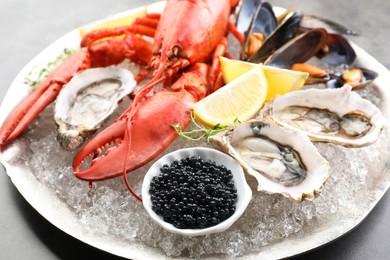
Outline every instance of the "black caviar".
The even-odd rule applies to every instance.
[[[167,164],[160,168],[161,173],[153,178],[149,190],[151,197],[153,211],[163,217],[164,221],[172,224],[177,228],[184,229],[188,228],[195,229],[206,228],[218,224],[231,216],[235,211],[237,192],[231,171],[222,165],[218,165],[214,162],[210,160],[205,160],[198,156],[191,156],[180,160],[175,160],[169,166]]]

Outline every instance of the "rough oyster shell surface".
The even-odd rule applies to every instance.
[[[318,196],[329,176],[329,164],[327,160],[323,158],[307,136],[299,132],[284,129],[280,127],[259,121],[252,120],[241,124],[233,128],[226,132],[218,134],[212,137],[213,143],[217,147],[237,160],[247,173],[255,177],[258,182],[257,190],[269,193],[278,193],[294,201],[299,202],[305,199],[311,200]]]
[[[381,112],[376,106],[353,91],[351,85],[346,85],[338,89],[309,89],[292,92],[278,97],[274,99],[271,105],[270,115],[271,119],[279,125],[288,129],[302,132],[308,136],[313,141],[318,141],[329,142],[349,147],[360,147],[368,145],[376,141],[380,134],[384,126],[385,120]]]
[[[136,85],[133,74],[127,69],[112,66],[110,67],[88,69],[80,72],[76,75],[63,87],[58,96],[55,103],[55,114],[54,118],[58,128],[58,134],[57,139],[62,147],[66,150],[73,150],[81,145],[86,137],[101,127],[102,123],[109,117],[118,106],[118,102],[131,92]]]

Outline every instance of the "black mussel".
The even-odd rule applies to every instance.
[[[332,34],[328,34],[326,47],[323,51],[319,52],[317,56],[323,61],[329,64],[334,65],[346,65],[350,66],[354,62],[356,58],[356,54],[354,50],[347,40],[343,36],[339,34]]]
[[[344,25],[338,23],[331,20],[313,15],[304,15],[304,16],[300,24],[302,28],[309,29],[319,28],[323,28],[327,30],[328,33],[333,33],[349,35],[359,35],[359,32],[355,30]]]
[[[237,16],[236,23],[236,25],[235,23],[237,29],[240,33],[245,34],[247,31],[250,25],[252,19],[262,2],[261,0],[241,0],[240,3]]]
[[[258,51],[254,54],[248,59],[249,62],[258,63],[264,62],[269,56],[291,39],[295,36],[299,28],[299,24],[304,14],[300,11],[296,11],[288,14],[286,17],[272,33],[266,39]]]
[[[271,5],[267,2],[263,2],[259,7],[257,12],[254,17],[252,21],[249,29],[253,32],[258,32],[262,33],[265,37],[267,37],[276,29],[278,25],[277,18],[276,18]]]
[[[306,79],[305,84],[306,85],[324,84],[326,84],[330,79],[329,73],[327,76],[321,77],[315,77],[308,75],[310,76]]]
[[[241,48],[240,57],[241,59],[245,60],[249,57],[259,49],[266,38],[277,28],[278,24],[277,20],[271,6],[268,2],[264,2],[259,6],[254,15],[248,29],[245,33],[245,40]]]
[[[271,55],[264,63],[265,64],[278,67],[290,69],[293,64],[298,63],[304,63],[316,54],[320,50],[326,45],[327,34],[326,30],[321,28],[311,30],[297,36],[285,44]]]
[[[352,68],[347,69],[340,74],[342,75],[332,75],[332,79],[328,81],[327,82],[326,84],[327,88],[339,88],[343,86],[344,84],[348,84],[352,86],[353,90],[361,89],[361,88],[365,87],[370,84],[373,80],[377,78],[378,74],[374,71],[363,68],[352,67]]]

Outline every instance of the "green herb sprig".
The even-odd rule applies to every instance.
[[[60,63],[77,51],[77,49],[71,49],[65,48],[55,59],[49,62],[48,63],[45,67],[38,71],[36,71],[38,66],[34,66],[27,76],[24,79],[24,83],[28,85],[31,89],[32,90],[51,73]]]
[[[175,124],[171,125],[175,130],[178,134],[179,136],[183,137],[188,140],[193,141],[198,141],[204,139],[206,139],[207,143],[211,143],[210,137],[222,131],[228,130],[229,126],[225,125],[218,124],[216,125],[212,128],[208,128],[204,126],[197,123],[192,113],[191,114],[191,122],[192,122],[194,126],[191,130],[187,131],[183,131],[183,130],[180,125],[181,124]],[[235,124],[240,123],[239,119],[237,117],[234,121]]]

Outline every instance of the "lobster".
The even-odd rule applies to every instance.
[[[142,65],[147,64],[147,68],[142,70],[135,79],[139,82],[152,72],[152,79],[144,85],[134,94],[132,104],[116,121],[85,144],[75,157],[73,162],[74,176],[87,181],[97,181],[115,177],[124,174],[126,183],[130,191],[137,199],[141,200],[132,190],[128,182],[126,173],[144,165],[153,159],[171,143],[178,135],[171,125],[178,124],[184,129],[190,122],[190,106],[207,95],[207,87],[209,87],[208,94],[220,86],[220,74],[218,57],[226,54],[227,44],[226,35],[230,31],[239,39],[240,35],[228,18],[239,0],[200,0],[194,1],[168,0],[162,15],[150,15],[135,23],[128,27],[92,31],[84,37],[81,43],[83,49],[69,58],[48,77],[35,92],[34,97],[26,97],[27,103],[23,101],[10,115],[0,130],[0,145],[8,142],[17,136],[48,103],[52,102],[62,85],[80,70],[93,66],[106,66],[118,63],[126,57]],[[153,46],[134,34],[154,35]],[[100,40],[108,36],[113,36],[125,33],[125,39],[116,39]],[[85,162],[93,156],[92,162],[85,168]],[[156,91],[156,85],[163,84],[162,90]],[[50,98],[46,98],[46,93],[50,93]],[[173,82],[171,88],[166,87]]]
[[[152,56],[152,45],[147,41],[132,34],[127,34],[124,39],[112,39],[102,42],[97,42],[74,53],[53,70],[42,82],[38,84],[34,90],[20,101],[7,117],[0,128],[0,146],[4,146],[19,136],[40,113],[51,103],[55,100],[61,89],[74,76],[80,71],[93,67],[98,67],[107,66],[119,63],[127,58],[141,65],[147,65]],[[138,52],[134,52],[138,45],[141,50]],[[129,27],[129,31],[134,27]],[[109,52],[107,46],[110,46]],[[141,79],[135,78],[139,81]]]

